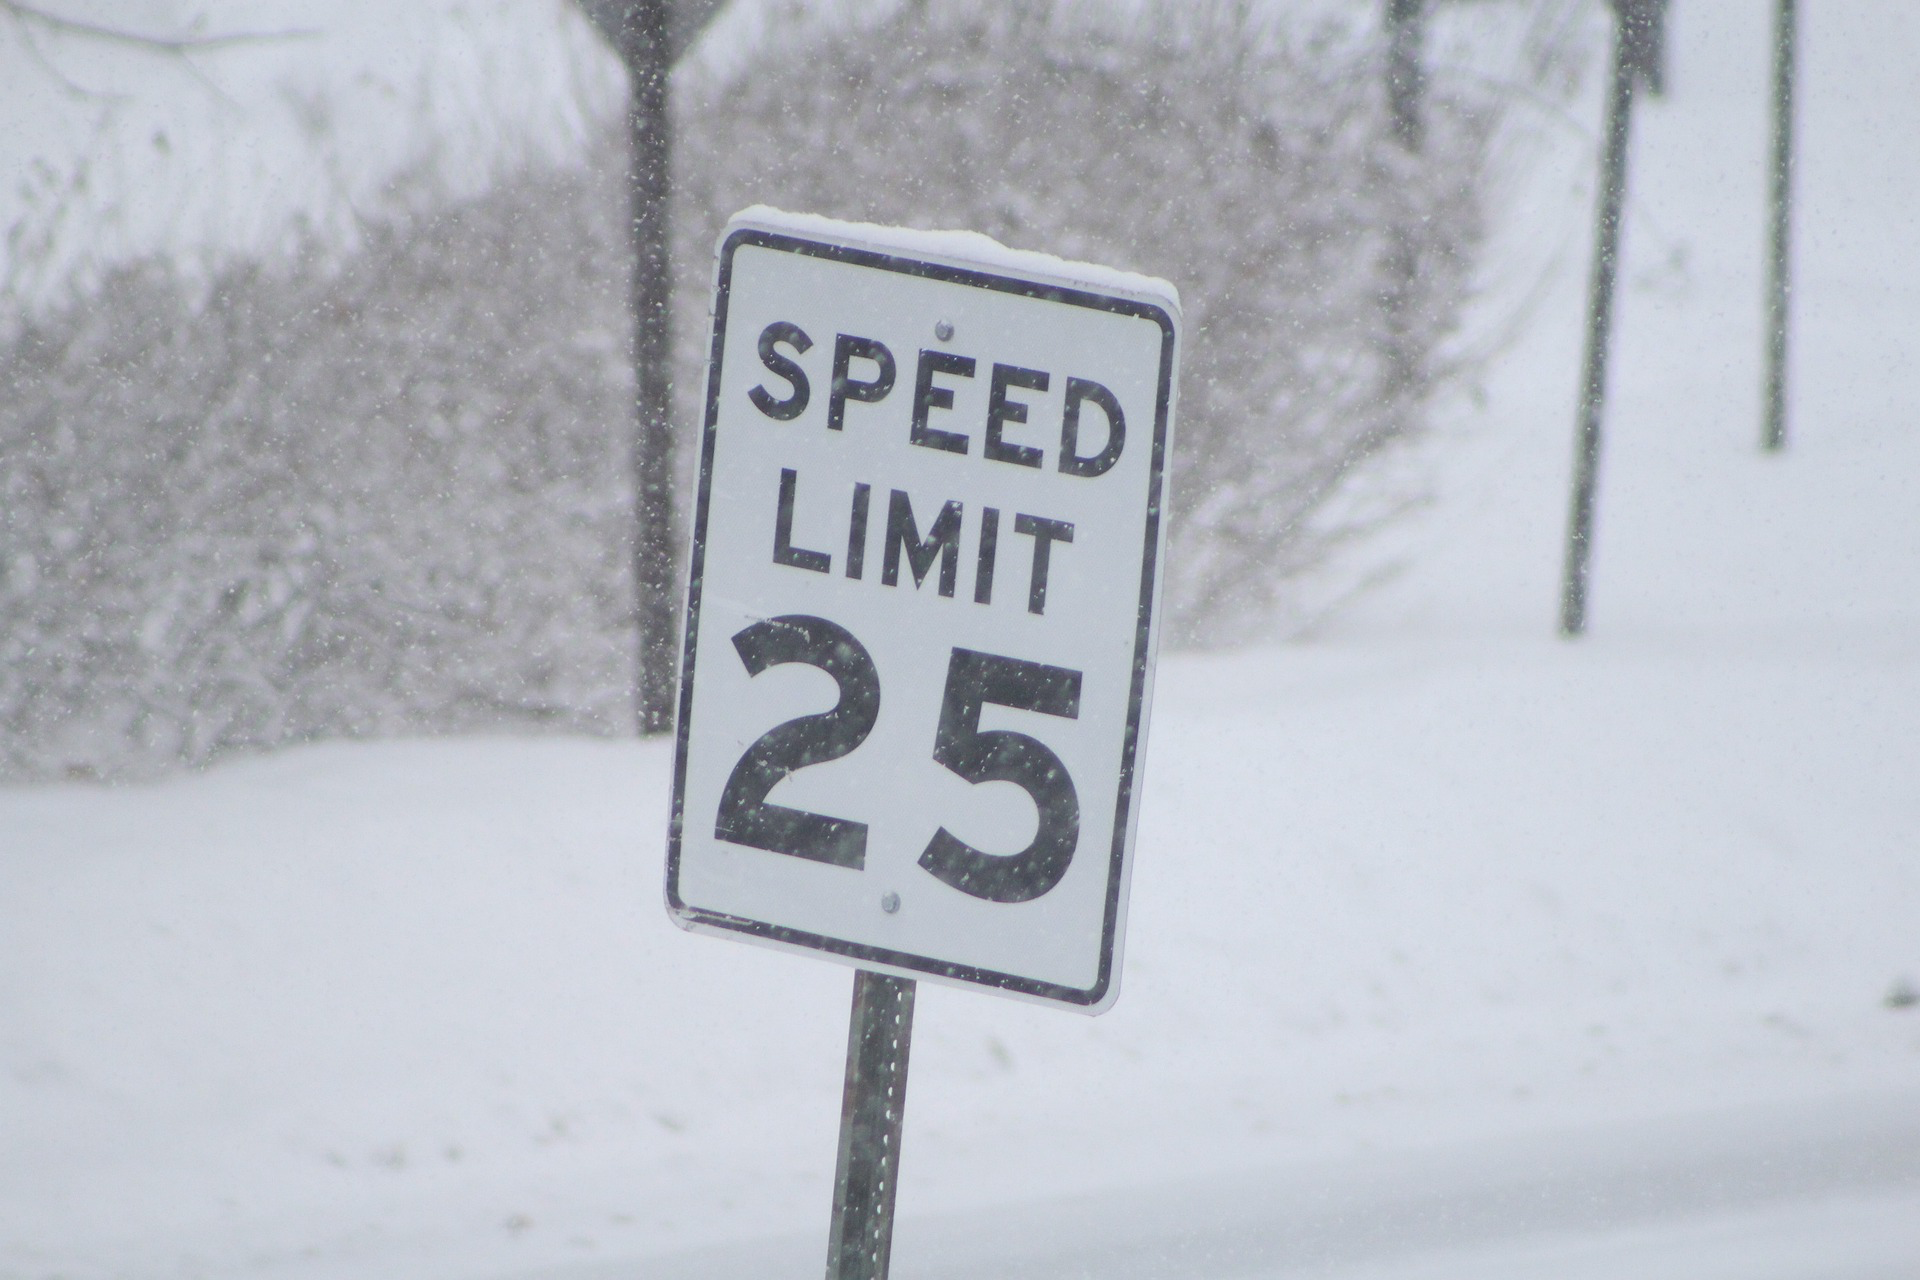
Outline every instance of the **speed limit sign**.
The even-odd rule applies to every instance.
[[[679,924],[830,956],[869,970],[977,985],[1099,1013],[1114,1001],[1154,661],[1179,330],[1177,294],[1163,281],[1007,250],[985,237],[848,224],[755,208],[734,218],[719,242],[711,352],[686,618],[667,878],[668,909]]]

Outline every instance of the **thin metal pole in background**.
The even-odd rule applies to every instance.
[[[670,420],[671,280],[668,244],[671,150],[668,89],[673,60],[669,42],[669,0],[630,0],[624,12],[622,55],[629,72],[630,222],[634,256],[632,286],[635,323],[636,423],[635,458],[637,528],[634,560],[639,647],[636,715],[641,735],[667,733],[672,726],[677,647],[676,536],[673,495],[674,441]]]
[[[628,74],[629,196],[635,395],[631,460],[636,507],[633,571],[637,633],[635,711],[641,735],[665,733],[672,728],[678,651],[677,530],[673,491],[675,443],[671,420],[671,272],[669,237],[672,144],[668,89],[672,69],[718,12],[724,0],[579,0],[580,9],[619,56]]]
[[[1425,76],[1421,58],[1424,33],[1426,0],[1387,0],[1388,54],[1387,86],[1392,127],[1398,141],[1409,151],[1419,151],[1423,141]]]
[[[1417,235],[1412,223],[1413,210],[1400,206],[1393,214],[1381,296],[1388,394],[1399,401],[1418,391],[1421,371],[1412,334],[1419,262]],[[1408,156],[1418,156],[1424,144],[1424,103],[1426,82],[1422,59],[1427,0],[1387,0],[1385,16],[1388,37],[1386,83],[1387,106],[1394,139]]]
[[[826,1274],[827,1280],[884,1280],[888,1274],[916,985],[914,981],[858,969],[855,976],[832,1221]]]
[[[1617,24],[1601,168],[1595,248],[1590,278],[1585,363],[1578,414],[1575,466],[1561,593],[1560,632],[1567,637],[1579,636],[1585,631],[1589,572],[1598,468],[1601,445],[1608,352],[1625,186],[1631,110],[1637,73],[1635,39],[1628,10],[1622,7]]]
[[[1796,27],[1795,0],[1777,0],[1773,68],[1773,150],[1771,176],[1771,236],[1767,298],[1766,386],[1762,443],[1765,450],[1778,451],[1786,444],[1786,392],[1790,288],[1790,226],[1793,150],[1793,103]]]

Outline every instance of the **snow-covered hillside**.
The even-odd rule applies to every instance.
[[[1578,129],[1553,123],[1552,164],[1517,189],[1501,262],[1546,264],[1547,285],[1433,452],[1439,496],[1380,556],[1399,570],[1297,644],[1162,663],[1120,1003],[1098,1021],[923,984],[909,1097],[895,1274],[934,1276],[1900,1276],[1920,1257],[1920,1008],[1889,997],[1920,981],[1920,526],[1916,526],[1920,141],[1905,124],[1920,12],[1897,0],[1805,5],[1793,444],[1782,457],[1757,450],[1767,21],[1751,0],[1684,0],[1674,8],[1673,92],[1639,114],[1589,637],[1572,645],[1552,634],[1578,347],[1587,209],[1567,184],[1592,161],[1592,99]],[[669,758],[665,745],[551,740],[332,745],[293,751],[150,787],[0,790],[0,1277],[806,1276],[823,1252],[846,1029],[848,970],[675,932],[658,904]],[[1513,315],[1533,276],[1517,265],[1489,286],[1487,331]]]
[[[166,253],[193,279],[237,258],[279,260],[307,244],[328,252],[358,245],[366,227],[483,189],[492,179],[530,161],[579,162],[595,123],[617,112],[625,89],[618,64],[570,0],[430,0],[398,5],[372,0],[255,0],[245,5],[191,0],[27,6],[76,21],[72,25],[0,14],[0,95],[8,125],[0,134],[0,228],[0,320],[17,308],[38,309],[86,289],[110,267]],[[189,43],[177,50],[86,33],[86,24],[129,35]]]

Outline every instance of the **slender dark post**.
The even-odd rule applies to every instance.
[[[1578,415],[1576,456],[1561,596],[1560,632],[1570,637],[1584,633],[1597,474],[1601,444],[1608,350],[1625,186],[1630,119],[1636,76],[1635,47],[1627,11],[1618,18],[1601,165],[1597,228],[1589,291],[1586,353]]]
[[[724,0],[578,0],[581,11],[615,50],[629,75],[629,194],[633,261],[631,281],[636,395],[631,465],[636,501],[634,571],[638,639],[635,702],[639,731],[646,736],[672,728],[679,609],[676,588],[677,524],[673,512],[674,440],[670,429],[671,291],[669,239],[671,128],[667,87],[672,67],[715,15]]]
[[[1387,82],[1390,116],[1396,139],[1410,151],[1419,151],[1423,140],[1423,105],[1425,81],[1421,58],[1426,0],[1387,0],[1388,54]]]
[[[1786,395],[1790,278],[1790,224],[1793,148],[1793,102],[1796,26],[1795,0],[1778,0],[1774,42],[1773,151],[1771,194],[1772,221],[1767,302],[1767,353],[1763,447],[1773,452],[1782,449],[1786,442]]]
[[[885,1280],[888,1274],[916,985],[914,981],[861,970],[855,975],[833,1212],[826,1280]]]
[[[676,530],[673,509],[674,441],[670,426],[671,290],[668,235],[671,145],[668,88],[671,65],[668,0],[627,0],[620,13],[618,48],[629,75],[629,176],[631,231],[634,259],[632,285],[635,326],[636,420],[633,465],[636,482],[635,586],[638,635],[637,720],[642,735],[664,733],[672,726],[677,649]]]
[[[1418,389],[1420,369],[1412,332],[1419,261],[1417,232],[1412,220],[1416,211],[1403,205],[1396,208],[1391,221],[1381,294],[1387,393],[1391,401],[1400,402]],[[1417,155],[1423,147],[1425,78],[1422,62],[1426,0],[1388,0],[1385,14],[1388,38],[1386,88],[1389,117],[1394,139],[1409,156]]]

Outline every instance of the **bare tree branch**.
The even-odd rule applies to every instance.
[[[19,30],[21,44],[32,61],[69,96],[90,101],[126,101],[127,95],[92,89],[73,80],[42,48],[40,36],[24,17],[16,13],[7,5],[0,8]]]
[[[280,30],[224,32],[204,35],[192,34],[171,35],[133,31],[60,14],[20,0],[0,0],[0,11],[12,17],[23,26],[37,26],[49,32],[87,37],[108,42],[178,54],[244,44],[313,37],[321,34],[317,29],[293,28]]]

